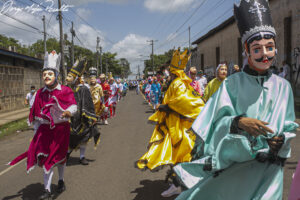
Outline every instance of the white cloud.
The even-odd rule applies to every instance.
[[[167,41],[171,41],[176,38],[178,34],[176,33],[172,33],[168,35],[166,39]]]
[[[151,11],[156,11],[165,13],[167,12],[171,12],[184,11],[189,7],[196,1],[194,0],[145,0],[144,5],[145,7]]]
[[[84,0],[67,0],[67,1],[65,0],[65,1],[67,4],[76,6],[90,3],[102,3],[119,4],[123,4],[132,2],[136,2],[138,0],[88,0],[82,1]]]
[[[1,34],[3,34],[7,36],[8,37],[12,37],[20,41],[20,43],[28,45],[29,44],[31,44],[35,42],[39,39],[43,39],[43,35],[40,31],[40,33],[36,30],[13,19],[4,15],[0,14],[0,18],[1,26]],[[7,14],[12,17],[32,26],[33,27],[35,27],[41,31],[43,31],[43,26],[42,17],[38,15],[33,15],[26,12],[21,11],[16,14],[15,12],[8,12]],[[47,13],[42,13],[47,17],[48,17]],[[21,29],[29,30],[25,31]]]
[[[83,47],[87,48],[93,51],[94,53],[96,50],[96,46],[97,42],[96,41],[98,35],[100,38],[100,45],[103,47],[105,47],[107,43],[105,41],[103,34],[100,30],[95,30],[91,27],[87,25],[83,24],[81,24],[76,27],[76,34],[80,41],[81,41],[81,43],[80,43],[76,38],[75,40],[75,44],[82,46],[82,42],[83,44],[84,45]]]
[[[118,58],[125,58],[129,61],[131,66],[131,70],[133,73],[137,73],[137,66],[140,65],[140,67],[141,73],[144,67],[143,60],[147,59],[146,57],[142,57],[139,55],[149,55],[151,51],[151,47],[147,41],[148,40],[150,40],[150,38],[134,34],[129,34],[122,40],[112,46],[111,51],[112,52],[114,52],[118,54]]]
[[[88,9],[82,8],[78,8],[76,11],[77,15],[78,15],[83,18],[83,19],[87,21],[88,19],[91,15],[91,11]]]
[[[59,41],[59,24],[55,17],[55,13],[51,18],[51,14],[44,12],[33,15],[22,11],[16,14],[14,13],[7,13],[11,16],[39,29],[41,32],[31,28],[15,20],[4,15],[0,15],[1,34],[10,37],[17,39],[21,44],[30,45],[34,43],[38,40],[43,38],[43,28],[42,15],[46,15],[46,32],[48,33],[47,38],[54,37]],[[74,41],[77,45],[88,48],[94,52],[96,51],[96,41],[98,35],[101,41],[101,46],[105,47],[107,43],[106,43],[104,39],[103,34],[100,30],[95,30],[88,25],[75,23],[74,28],[77,36],[83,44],[83,46],[75,37]],[[67,27],[63,22],[64,28],[63,26],[64,33],[68,33],[68,39],[71,40],[70,31],[70,23]],[[82,13],[84,12],[88,14],[89,10],[82,9],[78,11]],[[20,30],[22,29],[28,30],[29,31]]]

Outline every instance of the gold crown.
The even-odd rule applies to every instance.
[[[177,51],[176,49],[173,53],[172,59],[171,62],[170,68],[173,68],[179,70],[184,70],[186,66],[186,65],[190,58],[190,54],[188,54],[188,50],[186,49],[181,55],[180,53],[180,49],[179,47]]]

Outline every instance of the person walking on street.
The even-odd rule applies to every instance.
[[[77,107],[73,92],[69,87],[59,84],[58,79],[60,63],[60,53],[58,56],[54,50],[50,55],[45,54],[45,60],[42,74],[45,86],[37,91],[36,96],[29,115],[29,122],[33,124],[35,133],[27,151],[14,159],[9,164],[13,166],[25,158],[27,158],[27,171],[28,173],[37,165],[43,168],[44,172],[43,174],[44,178],[44,192],[39,198],[40,200],[47,199],[52,199],[52,195],[51,186],[53,174],[53,168],[57,165],[59,178],[58,185],[56,189],[59,194],[66,189],[64,178],[65,165],[69,143],[70,129],[69,119],[76,113]]]
[[[31,109],[34,102],[35,97],[36,93],[35,86],[31,86],[29,94],[28,92],[25,99],[25,105],[29,105],[30,109]]]

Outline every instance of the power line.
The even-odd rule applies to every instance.
[[[156,29],[154,29],[153,33],[149,36],[151,37],[155,35],[154,33],[157,33],[157,29],[158,31],[159,29],[162,24],[165,18],[166,20],[166,17],[165,17],[163,17],[161,21],[160,19],[160,22]],[[167,14],[169,12],[171,8],[174,4],[175,1],[173,1],[170,5],[168,9],[167,10]]]
[[[201,3],[194,11],[188,18],[175,32],[176,33],[191,19],[194,15],[202,6],[207,0],[203,0]]]
[[[228,11],[232,11],[232,8],[227,9],[222,15],[221,15],[217,18],[211,23],[210,24],[208,27],[210,27],[221,18],[225,16],[227,13],[228,15]],[[192,38],[194,38],[198,36],[196,35],[200,35],[199,34],[204,32],[206,29],[204,29],[195,34]],[[206,26],[205,28],[207,28]]]
[[[38,31],[39,32],[43,32],[41,30],[23,21],[11,16],[6,13],[3,13],[4,16],[5,14],[5,16],[15,20],[16,21],[17,21],[22,24],[27,26]]]
[[[159,32],[162,34],[164,34],[166,30],[171,29],[176,25],[176,24],[173,26],[172,27],[174,20],[174,19],[178,19],[176,18],[179,13],[180,12],[175,12],[171,17],[169,21],[165,27],[164,27],[163,31]],[[191,8],[187,9],[186,10],[183,14],[183,17],[185,17],[185,16],[188,10],[189,11],[190,9]],[[177,21],[178,20],[175,20],[175,24]],[[183,3],[186,1],[187,0],[184,0]]]
[[[212,9],[210,9],[202,15],[201,14],[201,18],[200,16],[192,25],[191,23],[191,27],[205,19],[205,18],[202,17],[205,16],[210,13]],[[218,8],[218,7],[222,5],[223,2],[225,2],[225,0],[221,0],[219,1],[213,6],[212,7],[214,10]]]
[[[11,24],[5,23],[7,22],[0,21],[0,23],[2,23],[15,28],[28,32],[40,35],[40,33],[35,32],[25,29],[22,28]]]
[[[78,36],[78,34],[80,34],[78,31],[77,34],[76,33],[75,37],[84,48],[88,49],[81,41]],[[62,18],[64,23],[66,24],[67,27],[68,25],[66,21],[65,18]],[[73,23],[73,25],[74,25],[74,24]]]
[[[73,10],[75,9],[69,8],[73,13],[79,17],[82,21],[93,29],[98,33],[99,33],[99,29],[98,31],[94,26],[89,23],[82,17],[77,13],[75,13],[77,12]],[[112,44],[115,44],[116,42],[111,41],[109,38],[102,36],[103,37],[109,42]]]
[[[168,40],[161,45],[155,50],[157,50],[161,48],[169,43],[180,36],[181,35],[187,31],[189,30],[187,28],[185,31],[181,32],[181,33],[176,35],[176,37],[175,37],[170,40]],[[225,0],[221,0],[219,1],[213,6],[208,10],[207,11],[205,14],[206,15],[211,12],[211,10],[215,9],[221,5]],[[199,21],[197,21],[190,26],[191,27],[198,23],[204,19],[203,16],[205,15],[202,15],[200,19],[199,17]],[[204,2],[202,2],[202,4],[201,4],[196,8],[200,8],[203,5]],[[195,11],[193,14],[196,13]],[[176,33],[177,32],[173,33],[176,34]],[[206,26],[205,28],[207,28]]]

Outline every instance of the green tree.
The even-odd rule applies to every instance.
[[[153,59],[154,57],[154,71],[159,71],[160,67],[166,63],[171,60],[173,52],[173,49],[171,49],[163,54],[157,55],[154,54]],[[150,58],[151,59],[143,61],[145,65],[144,74],[146,74],[147,75],[149,71],[152,71],[152,54]]]

